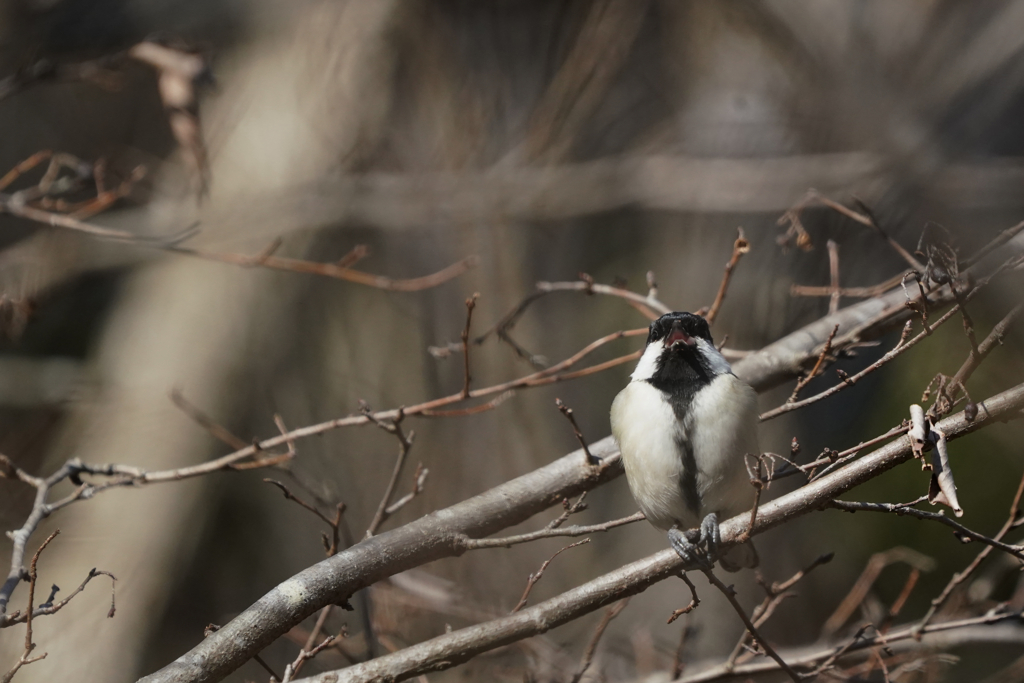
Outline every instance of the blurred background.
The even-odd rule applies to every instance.
[[[171,404],[173,388],[244,440],[276,435],[275,413],[291,428],[353,413],[360,399],[381,410],[458,392],[463,382],[461,357],[434,358],[427,348],[459,341],[467,297],[479,291],[473,330],[488,328],[542,281],[576,280],[581,272],[643,292],[652,270],[663,302],[681,311],[711,304],[740,225],[750,241],[713,332],[733,350],[755,349],[827,313],[828,297],[792,297],[791,284],[828,285],[827,240],[838,242],[843,287],[874,285],[903,270],[904,263],[876,232],[825,208],[810,207],[801,215],[812,249],[780,244],[779,217],[814,188],[846,205],[860,198],[895,239],[912,251],[929,223],[967,255],[1024,214],[1024,4],[1015,2],[742,0],[723,4],[680,0],[352,0],[341,2],[246,0],[2,0],[0,15],[0,173],[43,149],[70,153],[122,179],[143,164],[147,176],[96,223],[142,235],[168,235],[198,225],[188,245],[222,253],[254,254],[281,237],[280,255],[331,263],[362,243],[372,252],[357,267],[399,279],[429,274],[472,254],[480,265],[454,280],[422,292],[390,292],[316,276],[241,267],[96,239],[0,215],[3,340],[0,344],[0,450],[31,473],[49,473],[70,457],[162,470],[208,460],[229,450]],[[54,515],[29,546],[62,529],[40,563],[40,581],[70,590],[95,566],[117,575],[117,616],[106,619],[108,592],[97,582],[59,614],[36,622],[36,641],[49,657],[18,672],[17,681],[128,681],[162,666],[198,643],[207,624],[223,624],[276,584],[323,557],[320,523],[261,480],[266,476],[297,481],[331,504],[342,501],[355,538],[368,526],[392,469],[397,444],[382,431],[362,426],[299,442],[291,476],[259,470],[108,493]],[[417,435],[400,491],[408,490],[416,462],[431,470],[424,492],[384,526],[389,529],[543,465],[577,447],[553,401],[563,399],[591,441],[608,434],[607,409],[632,368],[625,365],[572,382],[519,392],[495,410],[467,417],[408,420]],[[900,618],[919,618],[949,577],[977,554],[940,527],[902,518],[821,512],[757,539],[765,578],[782,580],[826,551],[837,552],[780,609],[764,633],[780,648],[811,643],[873,554],[904,545],[931,558]],[[327,623],[332,633],[347,625],[349,657],[365,658],[368,609],[376,654],[506,612],[518,601],[528,575],[566,542],[551,540],[434,563],[372,591]],[[970,348],[955,320],[902,359],[835,398],[763,425],[762,449],[785,453],[796,436],[808,460],[826,448],[841,450],[896,426],[936,372],[955,373]],[[726,656],[743,626],[701,579],[701,608],[669,626],[666,617],[690,599],[682,582],[665,582],[636,597],[611,626],[589,676],[628,681],[669,668],[684,628],[688,663]],[[1023,469],[1021,426],[1009,423],[953,444],[965,525],[990,534],[1001,525]],[[640,313],[616,299],[554,293],[532,306],[512,331],[521,347],[554,363],[606,333],[647,325]],[[521,645],[484,656],[432,679],[567,680],[600,616],[594,614]],[[556,559],[530,597],[533,603],[664,547],[664,534],[642,524],[604,534]],[[951,651],[958,659],[925,655],[898,680],[978,681],[1021,655],[1017,645],[970,644]],[[138,58],[103,62],[148,39],[200,57],[207,66],[184,105],[170,103],[158,70]],[[1019,326],[967,385],[976,400],[1022,381],[1024,364]],[[529,374],[531,365],[493,337],[472,352],[474,387]],[[982,605],[1021,597],[1013,564],[994,557],[960,600]],[[926,476],[908,464],[851,494],[857,500],[906,501],[926,492]],[[623,479],[592,493],[576,523],[594,523],[636,511]],[[851,629],[900,594],[911,567],[899,562],[884,570]],[[983,335],[1019,297],[1019,281],[980,296],[971,311]],[[19,528],[32,502],[31,488],[0,480],[0,523]],[[262,654],[278,673],[296,655],[299,634]],[[852,374],[896,343],[894,336],[839,365]],[[0,671],[23,648],[21,628],[0,636]],[[631,337],[600,351],[598,361],[638,349],[643,339]],[[733,578],[747,606],[762,598],[750,575]],[[342,653],[324,652],[305,672],[345,665]],[[787,399],[788,385],[761,396],[764,410]],[[229,680],[267,680],[252,661]],[[41,166],[11,188],[38,182]],[[554,511],[522,527],[540,528]],[[68,68],[90,61],[99,72]]]

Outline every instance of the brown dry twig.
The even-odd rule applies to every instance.
[[[677,576],[686,584],[690,591],[691,595],[691,599],[689,603],[682,608],[677,609],[672,612],[666,623],[671,624],[680,617],[693,611],[700,605],[700,600],[697,594],[695,585],[689,579],[685,573],[681,573]]]
[[[574,537],[607,531],[611,529],[644,520],[645,516],[640,511],[630,516],[592,525],[582,526],[572,526],[561,528],[551,527],[536,531],[507,537],[475,539],[464,535],[456,536],[454,541],[463,549],[467,550],[485,548],[509,547],[543,538],[558,537]]]
[[[464,383],[462,391],[462,398],[465,399],[469,397],[470,393],[470,383],[471,379],[470,368],[469,345],[469,334],[472,317],[472,313],[479,297],[479,293],[475,293],[472,297],[466,299],[466,324],[461,336],[464,362]]]
[[[928,610],[914,631],[914,637],[919,640],[921,635],[939,610],[946,602],[955,589],[977,570],[980,565],[1010,531],[1020,525],[1020,512],[1019,508],[1024,490],[1024,477],[1023,475],[1009,507],[1007,518],[1000,530],[990,540],[994,542],[986,545],[963,571],[955,573],[939,595],[932,600]],[[1021,548],[1016,547],[1018,554]]]
[[[515,613],[521,610],[526,604],[530,593],[535,585],[542,577],[544,572],[554,559],[563,552],[570,549],[590,542],[589,537],[564,547],[557,551],[549,558],[542,563],[538,571],[529,575],[527,584],[523,593],[519,601],[510,613]]]
[[[29,586],[27,606],[25,610],[26,633],[25,638],[24,651],[10,671],[0,678],[0,683],[9,683],[17,672],[24,666],[44,659],[48,653],[33,657],[32,653],[37,646],[33,641],[33,633],[32,622],[34,610],[34,599],[37,580],[37,563],[42,552],[53,539],[59,534],[60,530],[56,528],[43,542],[33,556],[28,574]]]
[[[249,445],[246,441],[235,435],[221,425],[216,422],[208,415],[185,398],[180,388],[176,387],[170,392],[170,398],[174,405],[193,421],[207,430],[211,435],[234,449],[241,449]]]
[[[883,229],[871,209],[862,201],[854,196],[854,201],[861,210],[859,217],[853,219],[874,229],[905,262],[914,270],[921,273],[926,272],[925,265],[918,260]],[[821,202],[851,217],[857,212],[843,212],[835,202],[823,197]]]
[[[370,538],[376,533],[382,523],[388,519],[398,508],[391,507],[391,500],[400,477],[414,438],[416,434],[411,430],[407,436],[400,426],[405,416],[400,407],[396,416],[388,421],[377,419],[364,403],[361,410],[372,422],[385,431],[395,436],[399,444],[399,450],[392,473],[375,514],[365,534],[365,538]]]
[[[828,357],[832,349],[832,344],[839,327],[837,324],[833,329],[826,341],[811,371],[805,376],[800,378],[786,403],[791,403],[795,402],[801,390],[815,377],[819,374],[823,364]]]
[[[335,508],[335,515],[333,519],[327,517],[315,506],[296,496],[283,482],[265,477],[262,481],[273,485],[279,489],[286,499],[294,502],[312,513],[329,526],[332,531],[332,537],[329,543],[325,534],[323,537],[324,547],[328,557],[333,556],[339,550],[341,518],[346,508],[345,503],[338,503]]]
[[[819,556],[808,566],[798,571],[785,581],[769,584],[758,575],[758,582],[765,591],[767,597],[755,608],[750,617],[753,624],[759,628],[768,621],[782,601],[793,595],[789,590],[816,568],[832,561],[834,554],[830,552]],[[726,668],[733,668],[744,651],[750,638],[749,632],[745,631],[741,636],[725,663]]]
[[[790,295],[795,296],[832,297],[836,292],[840,297],[853,298],[872,298],[880,295],[899,286],[903,279],[909,271],[904,271],[876,285],[861,287],[843,287],[835,288],[831,286],[813,286],[792,284],[790,288]]]
[[[722,583],[710,568],[700,569],[712,584],[723,594],[740,617],[752,639],[762,647],[768,656],[772,658],[785,673],[796,683],[800,683],[802,677],[783,660],[769,643],[761,636],[756,627],[736,599],[734,589]]]
[[[596,283],[589,277],[573,282],[537,282],[535,291],[525,297],[488,329],[473,340],[475,344],[480,344],[493,334],[506,343],[521,357],[540,369],[545,365],[534,355],[527,352],[518,345],[509,333],[519,319],[534,302],[550,294],[557,292],[578,292],[611,296],[623,299],[635,307],[650,321],[672,310],[656,299],[657,288],[652,286],[646,296],[618,287]]]
[[[598,644],[605,631],[612,620],[627,606],[630,599],[627,597],[614,604],[606,610],[601,620],[596,627],[593,635],[587,646],[581,659],[579,667],[571,679],[571,683],[578,683],[591,665]]]
[[[839,630],[862,603],[871,587],[885,567],[898,562],[905,563],[924,571],[931,571],[936,564],[932,558],[912,549],[904,547],[896,547],[884,552],[876,553],[870,558],[859,578],[822,627],[822,637],[827,638]]]
[[[829,397],[849,386],[854,384],[865,376],[877,370],[930,335],[931,331],[948,320],[958,311],[959,305],[956,305],[946,313],[929,329],[927,328],[908,341],[904,342],[901,336],[901,342],[875,362],[853,375],[843,377],[841,382],[815,395],[802,400],[785,403],[760,415],[760,421],[766,421],[788,412],[801,408]]]
[[[575,420],[572,409],[567,406],[558,398],[554,399],[559,410],[569,421],[573,429],[575,436],[580,444],[585,456],[587,464],[594,466],[599,465],[600,461],[592,455],[587,445],[586,441]]]
[[[733,271],[743,255],[747,254],[750,250],[750,243],[746,238],[742,228],[737,228],[738,236],[734,243],[731,256],[725,267],[723,277],[714,300],[707,312],[705,316],[709,325],[713,325],[726,295]]]
[[[328,634],[321,643],[309,650],[302,649],[294,661],[286,665],[283,677],[280,683],[290,683],[295,675],[300,671],[303,664],[312,659],[324,649],[332,645],[337,637]]]
[[[269,253],[263,253],[254,257],[240,254],[211,252],[179,246],[169,245],[161,248],[169,252],[246,267],[257,267],[322,276],[346,281],[388,291],[413,292],[435,287],[463,274],[477,265],[480,260],[475,256],[469,256],[432,274],[410,279],[394,279],[389,277],[371,274],[344,266],[339,263],[324,263],[298,259],[274,256]]]
[[[982,342],[972,349],[967,358],[955,374],[939,388],[936,399],[929,412],[932,416],[945,414],[952,408],[956,401],[958,392],[965,391],[964,385],[994,348],[1001,345],[1009,327],[1013,324],[1024,308],[1024,304],[1017,304],[996,324]]]

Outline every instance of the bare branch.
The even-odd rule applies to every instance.
[[[398,415],[389,423],[376,419],[370,410],[364,406],[364,413],[376,424],[382,429],[394,435],[399,443],[399,450],[392,473],[376,512],[366,532],[366,538],[370,538],[376,533],[380,526],[390,515],[389,511],[391,501],[413,441],[415,435],[413,431],[406,436],[400,425],[405,414],[399,409]]]
[[[745,236],[742,228],[737,228],[738,234],[737,238],[734,243],[732,253],[730,259],[726,265],[722,280],[715,298],[706,315],[707,320],[709,325],[713,325],[723,303],[731,278],[732,273],[739,261],[741,257],[750,251],[750,245]]]
[[[598,465],[599,463],[590,452],[584,437],[575,420],[572,409],[564,405],[560,398],[556,398],[556,404],[559,410],[569,421],[576,437],[581,446],[588,464],[594,466]]]
[[[472,313],[480,293],[476,293],[471,297],[466,299],[466,324],[461,336],[464,362],[464,383],[461,396],[464,400],[470,396],[470,383],[471,379],[470,370],[469,345],[469,334],[472,317]]]
[[[679,576],[689,588],[691,595],[691,599],[689,603],[682,608],[674,610],[668,619],[666,623],[671,624],[680,617],[691,612],[700,605],[700,600],[697,594],[695,586],[690,580],[685,573],[680,573]]]
[[[794,403],[799,393],[813,378],[817,376],[822,365],[832,350],[832,344],[839,327],[837,324],[826,340],[825,344],[815,364],[812,369],[806,376],[799,379],[786,404]]]
[[[434,273],[410,279],[395,279],[354,270],[339,263],[323,263],[298,259],[272,256],[267,254],[254,257],[240,254],[209,252],[197,249],[171,245],[162,248],[173,253],[214,261],[247,267],[260,267],[276,270],[317,275],[346,281],[388,291],[413,292],[432,288],[456,278],[478,265],[479,259],[475,256],[469,256]]]
[[[646,519],[642,512],[637,512],[630,516],[594,525],[547,528],[533,532],[500,538],[473,539],[468,537],[459,537],[458,542],[466,549],[495,548],[499,547],[508,548],[514,545],[529,542],[543,538],[560,537],[574,537],[607,531],[617,527],[637,522]]]
[[[731,586],[727,587],[721,582],[711,569],[701,569],[710,582],[723,594],[740,617],[750,635],[780,667],[796,683],[800,683],[801,679],[800,675],[791,668],[778,654],[774,649],[760,634],[742,607],[735,598],[735,591]]]
[[[898,547],[872,555],[860,576],[848,593],[822,627],[822,635],[827,638],[840,629],[864,600],[870,588],[885,567],[897,562],[902,562],[927,572],[933,570],[936,562],[931,558],[910,548]]]
[[[841,298],[840,289],[839,255],[838,250],[838,245],[835,241],[831,239],[827,241],[827,248],[829,257],[830,273],[830,292],[829,315],[833,315],[838,312]]]
[[[542,577],[544,572],[551,563],[558,555],[567,550],[590,542],[589,537],[566,546],[557,551],[549,558],[542,563],[538,571],[529,575],[528,581],[523,593],[519,601],[511,611],[513,613],[520,611],[526,604],[530,593],[535,585]]]
[[[585,650],[577,670],[571,679],[571,683],[579,683],[582,677],[590,666],[598,644],[609,623],[628,605],[629,599],[628,597],[621,600],[612,606],[605,612]]]
[[[961,572],[955,573],[938,597],[932,600],[929,609],[916,628],[914,638],[919,638],[933,618],[955,589],[972,574],[996,546],[991,543],[986,543],[986,547],[982,549],[972,562]],[[1000,530],[991,540],[1000,543],[1007,533],[1017,525],[1019,520],[1019,507],[1024,491],[1024,475],[1022,477],[1010,506],[1007,518]]]
[[[766,412],[760,416],[761,421],[766,421],[788,412],[795,410],[827,398],[854,384],[865,376],[875,371],[908,350],[928,336],[930,336],[931,331],[948,320],[958,311],[958,304],[936,321],[930,329],[926,329],[907,342],[899,344],[884,355],[878,360],[854,375],[843,377],[843,381],[815,395],[799,401],[788,402]],[[831,339],[826,341],[826,347],[830,347]]]

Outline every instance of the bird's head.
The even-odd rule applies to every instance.
[[[684,381],[691,375],[708,379],[717,375],[731,372],[731,367],[714,346],[708,323],[702,316],[686,312],[674,312],[663,315],[650,324],[646,348],[632,376],[633,380],[651,381],[659,378],[665,381]]]
[[[708,322],[702,317],[688,312],[674,312],[663,315],[650,324],[647,345],[661,341],[664,348],[672,348],[680,344],[692,348],[696,347],[697,339],[702,339],[713,345]]]

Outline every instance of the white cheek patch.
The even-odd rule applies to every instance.
[[[731,374],[732,370],[731,365],[713,345],[706,340],[701,338],[695,339],[698,348],[699,348],[708,364],[713,375]]]
[[[658,368],[658,361],[664,349],[664,344],[663,340],[658,340],[648,345],[641,357],[634,371],[631,375],[632,381],[645,381],[653,378]]]

